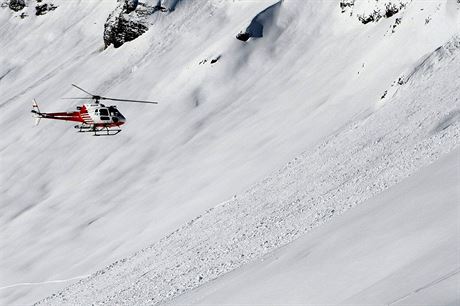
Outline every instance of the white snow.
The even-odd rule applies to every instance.
[[[278,250],[253,263],[249,264],[174,300],[170,304],[231,305],[307,305],[330,305],[335,304],[360,305],[457,305],[460,301],[459,283],[460,279],[460,229],[459,225],[460,211],[460,190],[457,185],[460,180],[460,152],[458,148],[447,156],[418,172],[410,178],[363,203],[357,208]]]
[[[116,5],[115,1],[56,1],[57,9],[42,16],[35,16],[32,4],[25,10],[29,16],[24,19],[7,8],[0,8],[0,110],[1,130],[0,221],[1,233],[0,290],[1,304],[28,304],[43,298],[67,285],[53,281],[70,279],[92,273],[153,243],[169,242],[165,237],[214,206],[237,195],[237,199],[215,209],[222,221],[228,218],[226,210],[239,213],[234,201],[247,203],[255,223],[247,223],[247,230],[272,210],[250,199],[252,187],[288,161],[306,151],[301,158],[317,177],[301,171],[303,186],[291,181],[289,191],[273,182],[269,184],[274,208],[287,201],[283,196],[309,193],[314,186],[317,190],[320,223],[328,210],[321,197],[325,190],[333,189],[337,197],[354,196],[353,200],[340,203],[337,212],[364,201],[456,147],[458,140],[458,89],[452,84],[458,84],[458,56],[453,56],[452,68],[445,61],[405,85],[400,100],[411,112],[399,113],[392,94],[380,101],[384,90],[400,95],[396,81],[401,77],[407,78],[427,55],[459,33],[459,5],[453,1],[412,1],[405,10],[402,22],[390,36],[387,32],[399,15],[366,26],[341,11],[336,1],[283,1],[278,14],[264,37],[243,42],[235,39],[236,34],[245,29],[256,15],[278,1],[180,1],[172,13],[155,15],[150,31],[117,49],[103,49],[103,23]],[[69,110],[77,106],[59,98],[82,94],[71,88],[73,82],[92,92],[109,96],[160,101],[158,106],[119,104],[119,108],[129,121],[117,137],[99,138],[77,134],[70,124],[43,120],[36,129],[29,113],[32,98],[37,98],[42,111]],[[290,241],[309,229],[307,225],[255,253],[253,259]],[[345,193],[336,188],[346,177],[358,175],[363,181],[351,182]],[[211,272],[203,281],[221,275],[250,259]],[[189,273],[178,286],[198,285],[195,273]],[[372,133],[358,126],[366,122],[366,118],[374,118]],[[160,269],[168,269],[170,261],[160,262],[153,259]],[[178,231],[179,239],[191,240],[186,231]],[[394,171],[384,172],[389,161],[395,162]],[[366,191],[368,175],[376,185]],[[362,166],[363,157],[372,152],[372,158]],[[38,285],[11,286],[19,283],[45,283]],[[215,227],[207,227],[211,238],[215,235]],[[126,285],[121,279],[118,284],[107,284],[122,288]],[[216,212],[203,219],[213,222]],[[162,256],[172,256],[167,247]],[[387,142],[374,143],[380,136]],[[381,113],[395,118],[387,121]],[[211,65],[210,60],[219,57],[219,61]],[[443,101],[436,101],[442,93]]]
[[[353,207],[360,204],[409,177],[422,167],[429,164],[458,146],[460,142],[460,122],[450,119],[458,114],[460,108],[459,89],[445,84],[445,80],[459,81],[457,68],[460,64],[460,41],[458,37],[428,56],[413,72],[393,98],[368,117],[352,124],[313,149],[305,152],[280,170],[251,187],[248,191],[192,220],[185,225],[146,249],[115,263],[53,297],[42,302],[47,305],[67,303],[74,304],[106,303],[111,304],[146,304],[163,302],[219,277],[288,243]],[[458,198],[447,196],[449,207],[458,205]],[[325,292],[331,287],[336,291],[344,290],[322,281]],[[380,280],[379,275],[365,275],[370,283]],[[367,248],[379,248],[382,244],[377,240]],[[456,187],[447,184],[445,189],[435,191],[441,193]],[[449,255],[459,258],[455,248]],[[407,218],[407,209],[400,213]],[[384,299],[391,299],[391,295],[384,295]],[[374,260],[375,256],[370,255],[368,260]],[[361,286],[360,282],[355,282],[354,286]],[[320,257],[327,262],[330,258]],[[450,160],[455,162],[456,154]]]

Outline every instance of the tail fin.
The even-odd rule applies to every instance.
[[[34,119],[35,117],[35,126],[38,126],[41,118],[41,113],[38,104],[34,98],[32,106],[33,108],[31,112],[35,114]]]

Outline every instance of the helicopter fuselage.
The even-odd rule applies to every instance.
[[[116,106],[108,106],[108,107],[103,104],[97,103],[93,104],[86,104],[76,107],[78,111],[70,112],[65,112],[43,113],[36,112],[36,114],[40,116],[40,118],[60,120],[78,122],[88,126],[99,127],[118,127],[122,125],[126,122],[126,118],[119,112]]]
[[[85,104],[79,108],[79,113],[83,123],[90,125],[93,125],[97,127],[117,127],[122,125],[126,122],[126,118],[118,111],[117,107],[112,105],[107,107],[103,104],[98,103],[96,104]]]

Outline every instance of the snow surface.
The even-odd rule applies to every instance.
[[[457,149],[440,160],[423,169],[401,183],[364,202],[359,207],[286,246],[278,249],[259,260],[251,263],[172,301],[171,304],[232,305],[330,305],[335,304],[360,305],[458,305],[460,301],[460,225],[460,190],[458,186],[460,179],[460,150]]]
[[[131,304],[140,305],[163,302],[209,281],[215,279],[288,243],[360,203],[399,183],[422,167],[428,165],[443,155],[450,152],[460,145],[460,122],[457,117],[460,110],[460,89],[449,85],[446,81],[460,82],[458,71],[460,64],[460,37],[457,37],[422,61],[391,100],[386,102],[370,116],[352,124],[316,147],[296,158],[283,168],[253,186],[246,192],[196,218],[148,248],[117,262],[46,300],[43,304]],[[446,183],[440,182],[447,189],[437,188],[436,193],[447,192],[444,201],[449,208],[458,208],[459,199],[453,191],[459,182],[450,178]],[[458,210],[450,210],[445,213],[455,218],[449,220],[448,232],[454,237],[458,236],[454,230],[458,223]],[[460,263],[458,249],[451,246],[444,253],[453,258],[446,269]],[[323,290],[316,293],[320,296],[330,295],[330,288],[334,292],[343,292],[339,286],[329,286],[327,282],[322,281]],[[370,284],[381,281],[380,274],[370,272],[363,277]],[[459,156],[457,151],[449,161],[455,174]],[[373,244],[368,242],[366,248],[377,249],[384,243],[377,239]],[[407,209],[403,208],[397,218],[408,217]],[[423,267],[417,262],[408,262],[422,271]],[[331,253],[347,252],[339,243],[338,250]],[[436,229],[444,221],[436,218]],[[361,283],[355,282],[351,288],[360,288]],[[346,298],[356,295],[360,291],[352,291]],[[390,294],[381,298],[393,301]],[[295,301],[299,302],[307,296],[301,295]],[[312,303],[323,303],[313,297]],[[364,260],[359,258],[355,260],[358,265]],[[340,299],[323,302],[338,303]],[[375,256],[369,255],[369,260],[376,260]],[[389,251],[381,255],[393,256]],[[261,303],[267,303],[271,299],[263,299]],[[393,205],[402,205],[396,199]],[[410,244],[405,248],[412,249],[414,245]],[[383,222],[393,222],[384,217]],[[371,217],[378,219],[378,212]],[[382,268],[383,273],[388,273],[388,269]],[[451,300],[459,297],[451,294]],[[370,289],[370,296],[376,293]],[[331,258],[322,257],[327,262]],[[283,301],[281,294],[278,302]]]
[[[252,255],[211,271],[198,280],[197,271],[205,266],[188,265],[192,270],[171,285],[162,281],[157,298],[170,297],[202,283],[295,239],[309,228],[393,185],[454,148],[458,140],[458,89],[453,85],[458,83],[458,57],[452,56],[452,68],[445,62],[403,85],[401,94],[395,82],[401,77],[407,78],[427,55],[459,33],[459,5],[454,1],[412,1],[402,13],[367,26],[341,11],[335,1],[283,1],[276,17],[267,25],[262,38],[241,42],[234,38],[262,11],[278,1],[179,1],[173,13],[157,14],[150,30],[137,39],[118,48],[103,49],[103,23],[118,3],[114,1],[56,1],[57,9],[42,16],[34,16],[32,6],[25,10],[29,16],[23,19],[7,8],[0,8],[0,108],[1,132],[0,221],[1,233],[0,290],[1,304],[25,304],[34,302],[66,286],[66,281],[90,274],[153,243],[173,243],[199,236],[184,224],[219,203],[238,197],[197,220],[231,222],[226,211],[244,214],[238,207],[249,207],[247,230],[276,209],[283,210],[276,199],[286,204],[298,191],[302,197],[311,191],[318,200],[312,216],[306,210],[293,224],[295,229],[270,225],[281,237],[267,246],[250,245],[257,249]],[[158,100],[159,106],[119,104],[120,111],[129,119],[123,132],[115,137],[99,138],[77,134],[69,123],[47,121],[35,129],[29,112],[31,98],[37,98],[43,112],[74,108],[59,98],[81,94],[69,86],[75,83],[93,92],[109,96]],[[301,160],[310,160],[314,177],[300,171],[304,185],[293,179],[286,190],[275,183],[264,185],[263,178],[306,150]],[[250,194],[259,181],[276,195],[266,209]],[[340,203],[331,215],[330,201],[320,196],[328,190],[341,199],[354,198]],[[115,300],[124,301],[116,288],[126,288],[123,280],[112,279]],[[343,194],[337,187],[345,178],[356,176],[364,181],[350,182]],[[409,113],[398,112],[392,97],[394,92],[405,105]],[[286,209],[284,223],[296,219],[294,210]],[[154,258],[162,274],[172,261],[161,262]],[[394,33],[387,32],[401,15],[403,20]],[[366,119],[374,129],[368,134],[360,126]],[[72,298],[82,301],[88,298],[88,291]],[[265,232],[261,226],[254,238],[264,238]],[[210,237],[218,236],[214,227],[207,227]],[[391,171],[384,171],[387,161],[395,164]],[[146,269],[151,263],[138,263],[139,268]],[[99,276],[89,279],[97,284],[100,290]],[[385,89],[392,93],[380,101]],[[166,249],[162,256],[171,256],[171,249]],[[374,160],[362,157],[372,152]],[[107,291],[96,297],[105,300]],[[179,228],[178,234],[163,238]],[[231,258],[242,245],[232,249]],[[178,254],[190,254],[178,247]],[[211,66],[210,61],[220,56],[219,60]],[[304,224],[304,217],[315,222]],[[152,287],[141,281],[140,287]],[[381,135],[386,142],[376,142]],[[172,274],[185,270],[173,269]]]

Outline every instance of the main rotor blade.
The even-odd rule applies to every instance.
[[[158,102],[149,101],[139,100],[121,99],[112,98],[104,97],[101,96],[100,99],[103,100],[108,100],[124,102],[144,103],[147,104],[158,104]]]
[[[85,99],[90,100],[94,98],[90,97],[69,97],[67,98],[60,98],[63,99]]]
[[[146,104],[158,104],[158,102],[141,100],[122,99],[112,98],[95,95],[74,84],[71,84],[71,85],[80,90],[86,93],[92,97],[80,98],[63,98],[66,99],[93,99],[97,101],[98,100],[109,100],[123,102],[143,103]]]
[[[71,85],[84,92],[92,96],[96,96],[92,94],[78,86],[74,84],[71,84]]]

